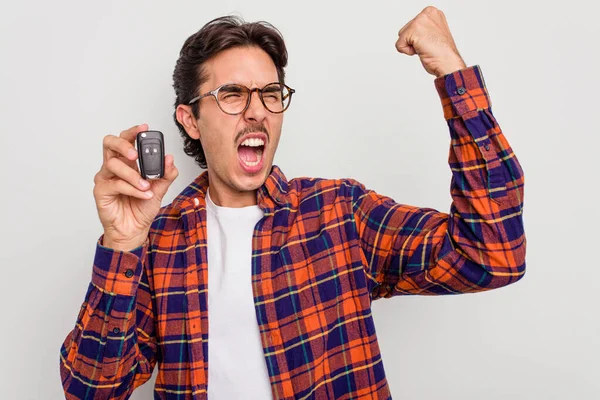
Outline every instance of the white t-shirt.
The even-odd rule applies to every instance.
[[[219,207],[213,203],[207,191],[206,202],[207,208],[208,278],[209,341],[208,348],[208,398],[214,400],[256,399],[261,400],[273,398],[257,322],[254,304],[251,279],[251,263],[253,230],[256,224],[263,216],[263,211],[257,206],[238,208]]]

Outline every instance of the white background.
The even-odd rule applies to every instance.
[[[286,119],[276,162],[288,176],[351,177],[399,202],[449,211],[448,131],[433,81],[416,58],[397,53],[394,46],[398,30],[430,3],[444,11],[466,65],[480,64],[492,99],[492,110],[525,169],[526,183],[524,220],[528,239],[527,274],[518,284],[487,293],[438,298],[408,297],[377,301],[373,306],[385,368],[395,399],[600,399],[600,287],[598,185],[599,119],[599,5],[590,1],[437,1],[299,2],[279,1],[105,1],[88,2],[55,0],[51,2],[2,2],[0,13],[0,203],[2,222],[0,233],[0,398],[5,399],[60,399],[59,347],[73,325],[91,275],[95,243],[101,232],[92,194],[93,178],[102,163],[102,136],[145,122],[166,134],[166,149],[174,155],[181,174],[164,199],[168,202],[202,171],[185,154],[172,117],[172,71],[183,41],[208,21],[223,14],[238,13],[248,21],[267,20],[282,30],[289,52],[287,83],[297,90]],[[152,382],[137,390],[134,399],[152,398]]]

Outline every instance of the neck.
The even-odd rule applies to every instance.
[[[245,191],[238,191],[215,179],[209,179],[209,185],[210,197],[214,204],[221,207],[236,208],[246,207],[248,206],[257,205],[257,190]]]

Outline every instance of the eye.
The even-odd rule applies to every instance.
[[[245,98],[246,94],[246,90],[238,85],[226,85],[221,88],[219,92],[219,99],[226,101],[236,101]]]
[[[269,101],[280,101],[282,94],[280,89],[276,88],[269,88],[269,90],[264,91],[263,94],[263,99]]]

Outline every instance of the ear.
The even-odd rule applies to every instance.
[[[176,112],[176,116],[177,120],[185,129],[187,133],[191,138],[199,140],[200,134],[195,118],[192,112],[191,106],[181,104],[177,106]]]

